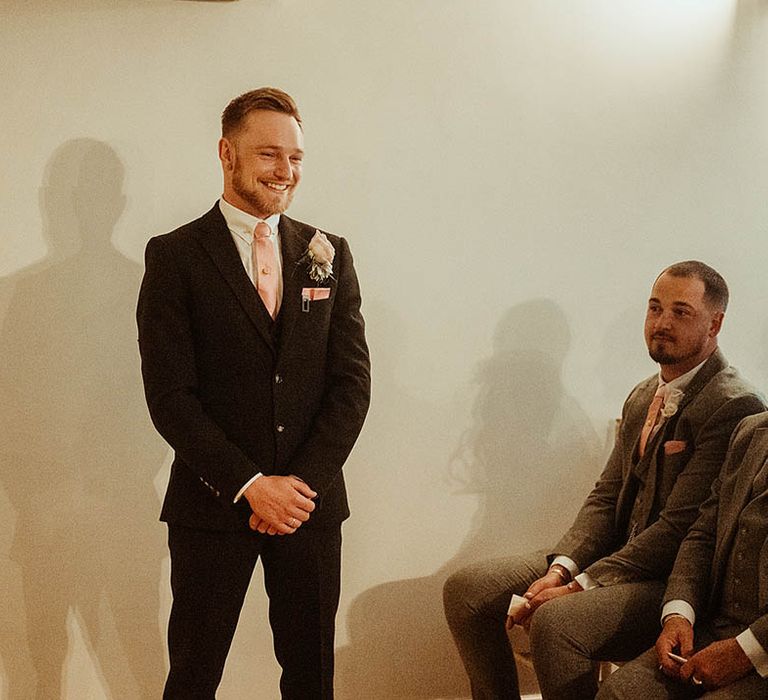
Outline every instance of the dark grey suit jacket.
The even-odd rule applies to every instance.
[[[711,496],[702,507],[699,516],[681,545],[664,597],[664,602],[677,599],[685,600],[693,607],[698,617],[712,619],[717,616],[722,594],[727,564],[736,533],[740,513],[751,500],[752,492],[763,493],[768,487],[768,414],[749,417],[740,423],[733,435],[726,462],[719,477],[714,483]],[[768,649],[768,542],[764,542],[759,554],[759,578],[758,603],[760,615],[749,627],[764,649]]]
[[[615,445],[606,466],[571,527],[554,549],[550,559],[556,554],[567,555],[602,586],[633,581],[666,579],[672,567],[679,546],[696,515],[724,461],[731,432],[743,417],[766,410],[765,399],[729,365],[720,351],[716,349],[690,382],[675,414],[667,419],[647,446],[643,458],[639,458],[638,447],[642,426],[657,386],[657,374],[635,386],[625,403]],[[637,534],[628,541],[628,526],[638,493],[638,474],[646,481],[645,498],[637,506]]]
[[[342,467],[362,427],[369,403],[370,371],[358,283],[347,241],[327,233],[336,251],[329,299],[310,302],[308,312],[302,309],[301,288],[323,286],[309,279],[307,261],[301,261],[315,228],[281,215],[279,227],[283,261],[283,299],[277,325],[273,323],[246,273],[217,203],[206,215],[172,232],[149,240],[146,250],[146,270],[140,293],[137,313],[143,380],[153,424],[176,452],[160,519],[199,528],[234,529],[246,528],[250,509],[245,501],[233,506],[235,494],[255,473],[297,475],[318,492],[318,506],[307,526],[338,523],[349,515]]]

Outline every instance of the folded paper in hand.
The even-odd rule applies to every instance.
[[[513,594],[508,610],[507,615],[513,618],[521,609],[525,607],[527,603],[527,599],[522,596],[515,594]]]

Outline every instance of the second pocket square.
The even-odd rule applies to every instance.
[[[676,440],[672,440],[664,443],[664,450],[665,454],[669,455],[681,453],[686,449],[687,445],[687,441]]]

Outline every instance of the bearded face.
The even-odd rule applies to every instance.
[[[676,277],[664,272],[656,281],[649,300],[645,323],[645,337],[650,357],[668,371],[664,375],[666,379],[683,374],[707,358],[716,346],[716,337],[722,321],[723,313],[712,308],[706,301],[704,284],[700,279],[693,277]]]
[[[257,110],[248,115],[235,135],[220,141],[220,155],[224,171],[224,197],[233,205],[262,219],[286,211],[290,205],[301,178],[303,155],[303,135],[297,121],[291,115],[265,110]]]

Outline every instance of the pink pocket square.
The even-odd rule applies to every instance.
[[[302,288],[302,300],[312,301],[323,300],[330,298],[330,287],[305,288]]]
[[[682,452],[686,449],[687,445],[687,441],[677,440],[672,440],[664,443],[664,453],[668,455],[678,454]]]

